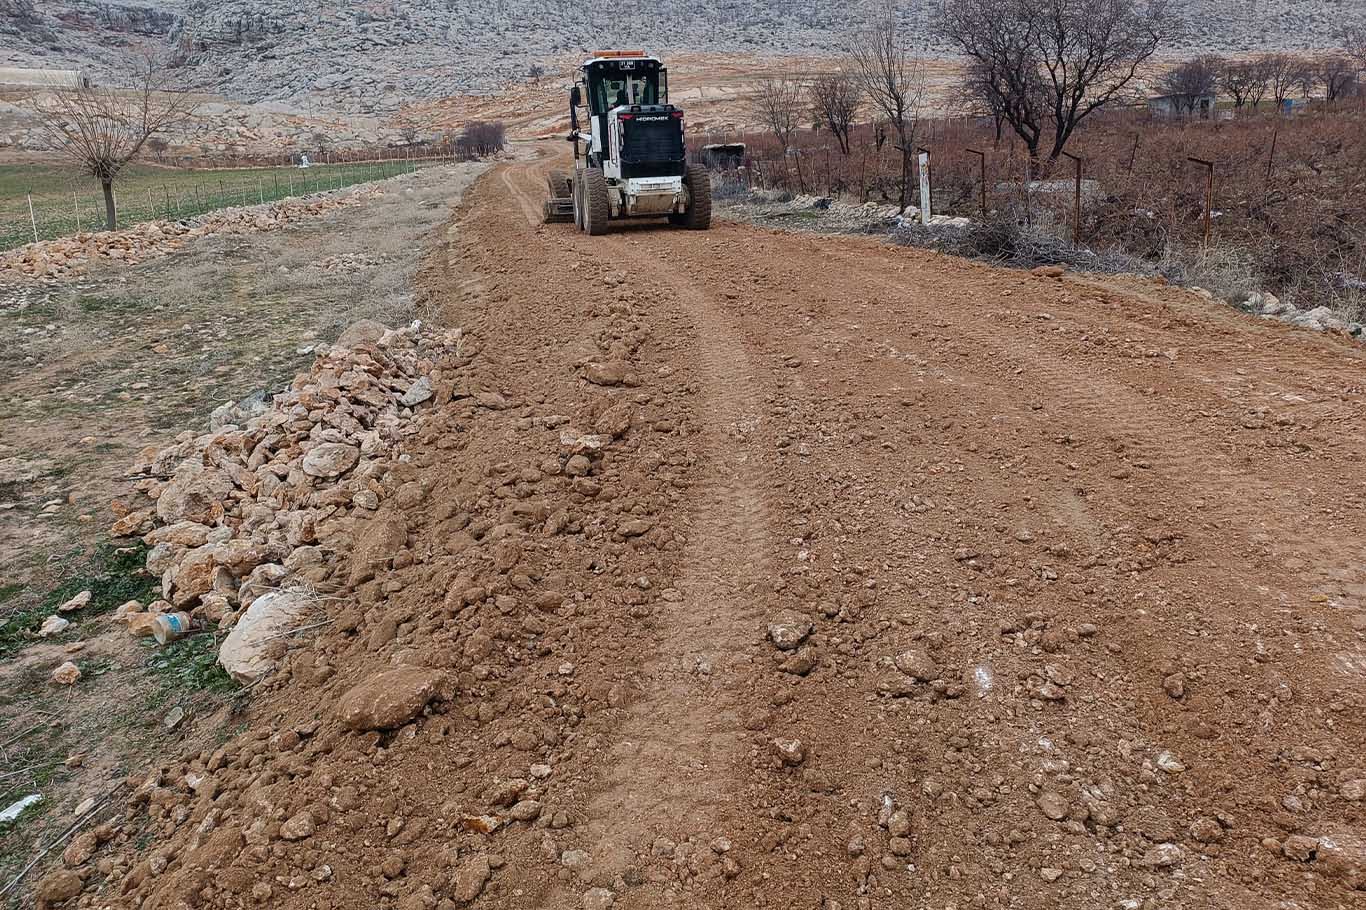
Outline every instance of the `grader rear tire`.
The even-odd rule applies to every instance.
[[[588,234],[595,236],[607,233],[610,228],[610,206],[607,182],[601,169],[591,168],[583,171],[582,184],[582,192],[586,217],[586,230]]]
[[[685,182],[689,189],[689,204],[686,213],[670,216],[670,222],[690,230],[706,230],[710,228],[712,209],[710,174],[703,165],[690,165],[686,171]]]

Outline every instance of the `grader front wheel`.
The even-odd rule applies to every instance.
[[[608,186],[602,170],[597,168],[590,168],[583,171],[581,189],[585,219],[585,229],[588,234],[596,236],[607,233],[610,226],[610,206]]]
[[[687,210],[683,213],[670,214],[669,219],[670,224],[692,230],[706,230],[710,228],[712,207],[710,177],[707,169],[699,165],[692,165],[687,168],[684,182],[689,191],[689,202]]]

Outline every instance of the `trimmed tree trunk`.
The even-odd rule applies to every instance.
[[[910,178],[911,164],[911,152],[903,145],[901,148],[901,155],[902,161],[900,187],[900,211],[904,212],[908,203],[908,186]]]
[[[105,201],[106,215],[106,230],[111,231],[116,230],[117,220],[117,215],[112,184],[110,180],[101,181]]]

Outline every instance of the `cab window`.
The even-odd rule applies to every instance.
[[[658,103],[658,77],[656,73],[643,73],[615,73],[603,76],[594,81],[593,102],[593,112],[600,114],[622,105],[652,105]]]

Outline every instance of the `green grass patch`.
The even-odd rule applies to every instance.
[[[128,167],[114,183],[119,228],[157,219],[177,220],[191,218],[225,207],[253,205],[330,190],[404,174],[411,168],[406,161],[321,165],[305,169],[290,167],[226,169],[182,169],[141,163]],[[0,251],[33,242],[35,221],[39,240],[102,228],[105,206],[100,185],[77,168],[59,164],[0,165]],[[33,221],[28,210],[32,196]]]
[[[52,610],[83,591],[89,590],[93,596],[88,606],[74,615],[82,619],[108,612],[131,599],[145,602],[159,589],[159,582],[145,571],[147,549],[142,544],[120,548],[106,542],[100,544],[93,555],[82,564],[74,567],[74,571],[68,579],[50,592],[44,600],[44,605]]]
[[[100,658],[82,659],[75,662],[82,673],[80,683],[84,684],[92,679],[102,676],[111,671],[114,667],[113,661],[105,656]]]
[[[66,772],[63,762],[66,751],[61,728],[48,723],[33,724],[31,716],[21,716],[12,719],[9,726],[0,731],[0,742],[17,737],[8,747],[5,765],[0,765],[0,772],[24,771],[0,781],[0,809],[30,794],[43,791],[57,777]],[[31,818],[38,806],[25,811],[20,820]]]
[[[35,606],[10,613],[0,625],[0,659],[12,655],[37,638],[37,631],[47,614],[42,607]]]
[[[179,640],[153,652],[145,662],[157,686],[148,699],[149,707],[164,705],[180,696],[202,693],[225,695],[238,691],[240,687],[223,669],[217,661],[219,639],[212,633],[201,633]]]
[[[143,308],[142,302],[133,298],[125,296],[113,296],[82,294],[77,299],[77,304],[83,312],[95,314],[101,313],[122,314],[136,311]]]
[[[78,556],[62,568],[66,578],[34,604],[21,607],[8,615],[0,625],[0,659],[12,655],[37,638],[37,631],[46,617],[54,614],[59,606],[84,591],[90,591],[92,596],[87,607],[66,615],[75,623],[110,611],[130,600],[148,601],[159,592],[159,581],[145,571],[146,548],[141,545],[117,548],[107,542],[99,545],[91,556],[82,558]],[[6,603],[18,598],[23,589],[4,599]]]

